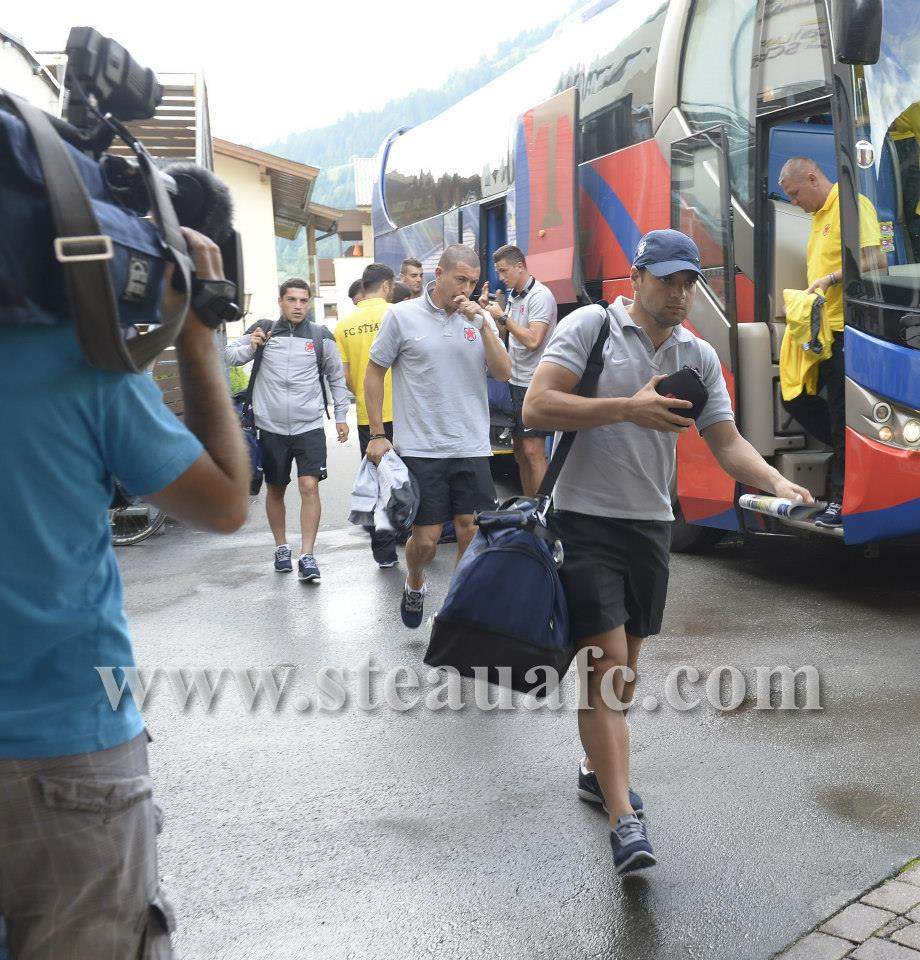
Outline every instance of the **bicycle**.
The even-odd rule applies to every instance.
[[[127,546],[137,544],[151,537],[163,527],[167,518],[166,513],[152,505],[130,496],[116,480],[112,504],[109,509],[109,520],[112,533],[113,546]]]

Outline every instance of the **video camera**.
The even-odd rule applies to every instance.
[[[190,303],[203,322],[212,327],[241,318],[242,258],[239,237],[232,225],[232,204],[227,187],[210,171],[187,162],[161,169],[124,123],[153,117],[164,96],[154,71],[138,65],[122,46],[89,27],[71,29],[66,50],[68,59],[64,82],[68,97],[64,120],[51,116],[9,92],[0,89],[0,323],[50,324],[72,319],[83,354],[93,367],[138,373],[177,338]],[[203,233],[220,245],[226,281],[197,279],[179,224]],[[178,305],[161,314],[164,277],[167,263],[174,263],[172,286],[179,292]],[[132,159],[107,153],[117,136],[132,150]]]

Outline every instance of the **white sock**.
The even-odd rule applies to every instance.
[[[427,594],[427,581],[425,581],[420,589],[415,590],[409,586],[408,577],[405,584],[405,589],[409,592],[415,594],[420,594],[423,596]]]

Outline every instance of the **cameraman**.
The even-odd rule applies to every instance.
[[[219,532],[236,531],[247,517],[249,466],[238,421],[231,406],[212,332],[190,311],[176,345],[185,405],[185,426],[166,407],[156,384],[150,376],[107,372],[89,367],[82,357],[73,325],[0,327],[0,348],[7,362],[0,384],[0,404],[4,417],[4,468],[0,473],[0,910],[5,915],[10,953],[17,960],[48,957],[94,960],[103,957],[171,957],[169,907],[158,887],[155,841],[156,825],[144,722],[130,694],[113,710],[95,667],[131,667],[134,663],[107,516],[115,476],[130,491],[198,528]],[[199,278],[223,277],[219,248],[205,236],[183,229]],[[167,297],[177,296],[166,282]]]

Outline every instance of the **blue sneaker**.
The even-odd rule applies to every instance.
[[[815,526],[826,528],[834,528],[842,526],[842,504],[835,502],[830,502],[824,511],[815,516],[813,521]]]
[[[421,624],[423,617],[424,598],[427,592],[427,583],[418,591],[413,591],[405,584],[400,609],[402,620],[407,627],[416,628]]]
[[[292,572],[292,555],[290,547],[285,544],[276,548],[274,559],[274,569],[278,572]]]
[[[606,813],[607,809],[604,797],[595,773],[585,769],[583,761],[579,765],[578,787],[577,791],[579,798],[590,803],[600,804]],[[629,794],[629,801],[637,817],[641,822],[645,817],[644,802],[639,795],[630,789]]]
[[[298,576],[300,581],[319,584],[321,581],[321,575],[317,564],[313,556],[304,554],[300,558],[298,562]]]
[[[620,875],[625,875],[654,866],[657,862],[643,825],[636,816],[627,815],[619,818],[615,827],[610,833],[610,840],[615,870]]]

